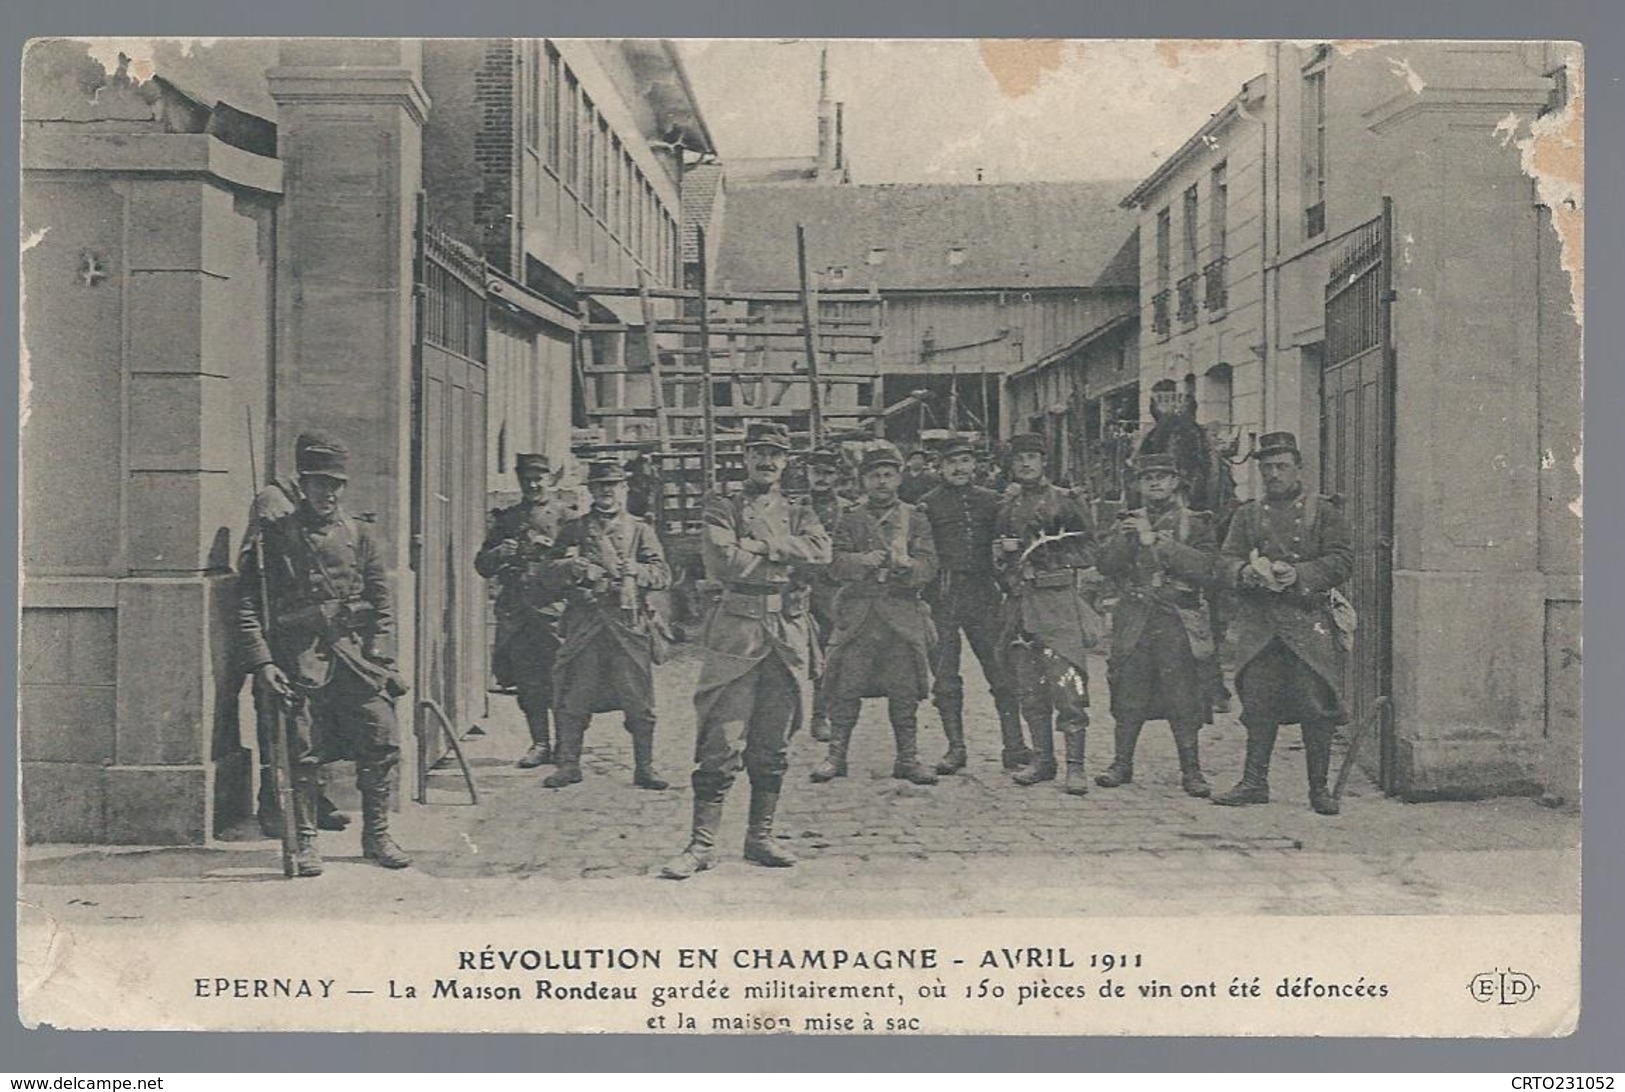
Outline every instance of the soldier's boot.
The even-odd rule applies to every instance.
[[[1113,788],[1133,782],[1133,762],[1138,739],[1143,726],[1143,721],[1119,720],[1114,724],[1114,736],[1115,754],[1112,762],[1106,771],[1096,777],[1096,784],[1105,788]]]
[[[852,734],[855,728],[855,719],[850,719],[842,712],[832,721],[830,738],[826,755],[822,762],[810,772],[810,781],[821,783],[848,776],[848,751]]]
[[[317,798],[317,820],[319,829],[326,831],[343,831],[349,827],[351,820],[349,815],[339,810],[324,792],[319,791]]]
[[[1014,772],[1031,763],[1032,753],[1025,741],[1018,704],[1014,697],[1006,694],[996,694],[994,700],[1000,726],[1002,745],[1001,763],[1004,770]]]
[[[813,694],[810,732],[813,739],[818,742],[830,742],[832,734],[832,729],[826,706],[821,680],[814,680],[813,685]]]
[[[361,767],[357,772],[357,781],[362,794],[363,825],[361,842],[363,857],[387,869],[403,869],[411,866],[412,860],[394,841],[389,833],[389,819],[391,792],[389,769],[381,767]]]
[[[935,766],[935,773],[945,776],[956,774],[966,767],[968,759],[965,742],[962,705],[955,699],[945,699],[937,704],[947,743],[947,749],[943,757]]]
[[[688,845],[677,855],[664,864],[659,873],[660,878],[676,880],[686,879],[713,866],[713,853],[727,789],[730,779],[724,775],[714,775],[696,772],[690,777],[693,793],[691,834]]]
[[[1303,728],[1310,806],[1316,813],[1329,816],[1340,814],[1340,803],[1332,795],[1327,786],[1334,729],[1330,724],[1305,724]]]
[[[760,775],[752,776],[747,832],[742,853],[746,860],[762,866],[778,868],[791,867],[796,863],[796,856],[774,838],[773,824],[782,785],[782,775]]]
[[[1200,769],[1199,748],[1199,725],[1177,723],[1171,725],[1179,760],[1183,792],[1193,797],[1204,798],[1211,796],[1211,786]]]
[[[1040,717],[1030,717],[1029,721],[1032,737],[1033,753],[1028,763],[1014,773],[1012,779],[1017,785],[1028,786],[1056,779],[1057,769],[1054,742],[1054,730],[1052,716],[1047,714]]]
[[[583,777],[580,765],[580,759],[583,740],[589,718],[584,716],[560,714],[557,719],[557,748],[554,755],[556,769],[543,780],[543,786],[550,788],[560,788],[581,782]]]
[[[538,712],[526,711],[525,714],[532,742],[530,747],[516,763],[517,767],[524,769],[535,768],[553,763],[553,753],[551,745],[549,715],[548,710],[544,709]]]
[[[297,835],[297,845],[294,860],[297,877],[316,877],[323,874],[324,866],[317,846],[318,824],[318,799],[321,793],[317,772],[313,769],[296,769],[294,773],[293,805]]]
[[[653,723],[638,725],[631,730],[634,755],[634,766],[633,785],[639,788],[661,792],[669,787],[669,783],[658,775],[653,766],[653,740],[655,727]]]
[[[905,780],[918,785],[933,785],[937,783],[937,776],[932,769],[919,761],[917,746],[917,702],[907,701],[903,702],[889,702],[889,717],[893,731],[896,751],[896,756],[892,773],[894,779]]]
[[[1212,804],[1223,806],[1239,806],[1269,803],[1268,771],[1278,730],[1277,724],[1247,725],[1246,754],[1242,779],[1230,789],[1212,796]]]
[[[1077,796],[1087,795],[1089,790],[1085,764],[1086,729],[1080,727],[1064,732],[1066,767],[1066,772],[1063,788],[1065,793]]]
[[[262,835],[267,838],[281,838],[281,809],[275,784],[275,773],[268,767],[262,767],[260,771],[259,788],[257,802],[257,819]]]

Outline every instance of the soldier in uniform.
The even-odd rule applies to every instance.
[[[988,683],[998,715],[1003,742],[1002,760],[1005,770],[1019,770],[1032,758],[1025,745],[1017,700],[999,650],[1001,594],[993,568],[993,545],[1001,498],[996,492],[973,483],[977,459],[975,447],[962,436],[949,439],[942,451],[942,484],[925,495],[919,505],[930,521],[938,562],[937,578],[926,591],[938,637],[932,662],[933,696],[947,739],[947,752],[936,767],[937,774],[948,775],[962,770],[967,762],[963,714],[964,684],[960,668],[963,631]]]
[[[830,728],[822,681],[824,655],[834,628],[834,604],[839,585],[825,568],[812,575],[810,604],[814,624],[813,635],[817,653],[813,665],[813,689],[811,734],[818,742],[829,742]],[[810,502],[823,527],[833,529],[850,504],[837,492],[843,460],[839,449],[823,448],[810,453],[806,459]]]
[[[1096,778],[1096,784],[1110,789],[1133,781],[1134,751],[1145,720],[1167,719],[1175,740],[1185,793],[1205,798],[1212,792],[1199,767],[1198,728],[1211,720],[1208,661],[1216,654],[1203,589],[1213,584],[1218,567],[1217,546],[1211,513],[1189,510],[1181,494],[1182,476],[1172,455],[1141,455],[1133,468],[1146,507],[1119,515],[1115,534],[1104,536],[1098,555],[1099,572],[1116,580],[1122,593],[1113,614],[1111,657],[1108,677],[1115,728],[1115,757],[1109,769]]]
[[[833,533],[832,577],[841,585],[835,606],[835,625],[824,682],[832,725],[832,736],[826,760],[811,772],[812,781],[823,782],[847,775],[847,750],[865,697],[886,697],[896,750],[892,777],[920,784],[934,784],[937,776],[917,759],[917,708],[930,689],[929,659],[935,640],[929,609],[919,594],[936,576],[936,557],[930,522],[920,509],[898,499],[902,461],[894,446],[883,443],[865,453],[859,470],[865,501],[842,515]]]
[[[1350,577],[1354,565],[1349,528],[1332,499],[1304,492],[1301,481],[1301,456],[1295,435],[1281,431],[1262,436],[1256,454],[1265,491],[1263,500],[1248,502],[1236,511],[1223,547],[1226,582],[1236,590],[1239,607],[1234,626],[1237,657],[1236,681],[1247,738],[1244,774],[1237,786],[1212,798],[1215,804],[1234,806],[1269,802],[1268,771],[1279,725],[1296,723],[1302,726],[1311,808],[1329,816],[1340,810],[1327,788],[1333,732],[1348,720],[1340,695],[1347,653],[1328,605],[1328,593]]]
[[[931,467],[929,450],[924,445],[917,445],[910,450],[897,492],[897,497],[906,503],[914,504],[918,502],[924,495],[939,485],[942,480]]]
[[[568,509],[547,497],[548,463],[546,455],[523,453],[515,455],[515,470],[522,496],[517,504],[493,510],[487,534],[474,564],[479,575],[500,583],[496,606],[497,629],[492,659],[492,670],[499,685],[514,687],[529,729],[531,745],[516,765],[529,769],[553,762],[549,718],[552,701],[554,659],[559,646],[558,625],[564,604],[545,590],[541,567],[554,543]]]
[[[332,436],[308,431],[295,442],[300,497],[294,507],[282,488],[270,485],[255,501],[264,562],[263,576],[254,549],[244,550],[238,581],[238,641],[242,663],[265,691],[285,703],[298,849],[295,860],[298,876],[318,876],[323,868],[317,845],[321,766],[337,760],[353,759],[363,806],[362,854],[386,868],[405,868],[412,862],[387,833],[393,773],[400,754],[393,700],[406,691],[393,660],[394,624],[390,590],[381,550],[367,521],[347,516],[339,503],[347,482],[347,448]]]
[[[1095,534],[1091,515],[1076,496],[1049,483],[1045,473],[1047,442],[1040,434],[1021,434],[1010,440],[1010,474],[1015,487],[999,509],[993,564],[1006,593],[1001,641],[1032,740],[1033,760],[1012,776],[1023,787],[1054,779],[1057,773],[1053,731],[1058,728],[1064,736],[1067,771],[1064,791],[1077,796],[1088,792],[1084,763],[1089,704],[1086,653],[1104,631],[1102,621],[1080,588],[1095,558]]]
[[[604,460],[589,464],[586,485],[592,501],[587,513],[564,524],[541,572],[548,591],[566,598],[561,645],[555,661],[555,711],[558,727],[557,767],[542,783],[552,789],[581,782],[580,758],[584,736],[593,714],[620,710],[634,747],[634,786],[659,791],[669,786],[654,770],[652,758],[655,727],[653,664],[657,632],[647,593],[668,588],[671,576],[654,526],[626,511],[627,477],[618,461]]]
[[[702,552],[707,577],[720,594],[703,631],[704,658],[694,699],[697,713],[692,826],[688,846],[661,869],[661,877],[680,881],[709,868],[727,791],[742,767],[752,783],[744,857],[767,867],[793,866],[795,857],[773,837],[773,822],[786,769],[789,736],[802,719],[802,704],[810,699],[807,582],[810,571],[831,562],[830,538],[810,503],[789,501],[779,488],[790,448],[788,429],[775,422],[753,422],[747,427],[745,446],[746,488],[731,497],[714,490],[704,498]]]

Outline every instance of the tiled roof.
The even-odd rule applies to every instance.
[[[815,276],[831,269],[845,270],[834,282],[860,288],[873,282],[883,289],[939,290],[985,288],[1089,287],[1098,284],[1110,265],[1115,279],[1123,279],[1120,256],[1135,227],[1135,217],[1117,203],[1127,186],[1121,182],[984,184],[790,185],[740,185],[730,176],[723,239],[712,282],[739,290],[786,289],[797,287],[795,229],[798,222],[806,225],[809,265]]]
[[[682,259],[685,264],[698,260],[697,228],[704,228],[715,252],[715,241],[709,237],[713,231],[712,219],[722,185],[723,169],[720,164],[706,163],[687,168],[683,173],[681,199],[682,223]]]

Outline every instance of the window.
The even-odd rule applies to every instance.
[[[1152,326],[1154,333],[1160,337],[1167,337],[1171,330],[1170,302],[1171,290],[1171,210],[1165,207],[1157,213],[1156,226],[1156,291],[1152,298],[1153,314]]]
[[[578,187],[581,127],[580,122],[582,102],[577,78],[565,68],[565,101],[567,105],[567,114],[561,135],[563,146],[562,176],[565,184],[574,190]]]
[[[578,196],[583,205],[590,209],[594,207],[597,190],[596,167],[598,159],[596,112],[589,97],[583,95],[581,125],[583,133],[579,192]]]
[[[1210,179],[1210,221],[1209,260],[1203,270],[1205,282],[1204,306],[1211,314],[1224,311],[1228,304],[1225,271],[1227,252],[1227,219],[1228,209],[1227,164],[1221,163],[1212,169]]]
[[[545,84],[542,89],[544,120],[544,154],[547,165],[557,170],[560,156],[560,101],[561,85],[560,76],[561,60],[555,49],[549,44],[546,48]]]
[[[610,158],[611,172],[611,196],[607,218],[611,231],[618,237],[624,238],[624,225],[622,217],[623,206],[623,153],[619,137],[612,137]]]
[[[1305,237],[1312,238],[1325,232],[1326,132],[1326,68],[1320,68],[1304,75],[1302,97],[1302,188],[1305,210]]]
[[[1171,274],[1171,210],[1165,207],[1157,214],[1156,233],[1156,284],[1160,292],[1169,289]]]
[[[1184,192],[1182,202],[1182,229],[1183,271],[1188,275],[1197,269],[1198,249],[1198,187],[1193,184]]]
[[[610,152],[611,138],[607,121],[600,116],[597,120],[597,137],[595,171],[597,188],[594,199],[594,207],[606,222],[611,218],[610,195]]]
[[[541,109],[542,83],[541,52],[536,41],[528,42],[524,54],[524,80],[522,110],[524,140],[528,148],[540,148],[541,136]]]

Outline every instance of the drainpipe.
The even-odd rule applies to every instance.
[[[1258,125],[1260,141],[1259,175],[1260,181],[1260,271],[1261,279],[1260,320],[1263,343],[1263,353],[1260,359],[1260,392],[1261,406],[1259,435],[1270,432],[1269,372],[1273,348],[1270,321],[1270,266],[1268,244],[1269,199],[1268,190],[1268,127],[1264,120],[1249,113],[1245,101],[1237,100],[1237,114],[1242,120]]]

